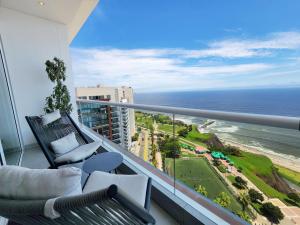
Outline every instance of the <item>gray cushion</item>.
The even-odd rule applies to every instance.
[[[81,170],[77,168],[72,167],[59,169],[30,169],[22,167],[14,166],[4,166],[0,168],[0,197],[4,198],[15,199],[24,199],[28,200],[37,199],[47,199],[62,196],[76,195],[82,193],[81,186]]]
[[[82,160],[90,156],[95,152],[96,152],[99,147],[100,147],[102,142],[98,141],[93,142],[88,144],[82,145],[67,153],[58,157],[54,160],[56,162],[54,163],[70,162],[74,162]]]
[[[84,188],[83,193],[87,193],[107,188],[113,184],[117,185],[121,193],[129,199],[144,208],[146,197],[148,178],[144,175],[120,175],[105,173],[106,172],[94,171],[90,176]]]
[[[61,116],[59,110],[55,110],[54,112],[46,114],[46,115],[41,116],[42,120],[42,124],[45,125],[47,125],[61,118]]]
[[[64,137],[54,141],[50,143],[51,146],[56,155],[56,156],[60,156],[69,152],[79,146],[79,144],[77,140],[74,132],[72,132]]]

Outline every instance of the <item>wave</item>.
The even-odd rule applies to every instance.
[[[215,123],[208,127],[209,130],[213,132],[220,133],[234,133],[238,131],[239,129],[239,127],[235,125],[231,125],[225,122],[221,121],[216,121]]]
[[[258,147],[250,145],[244,145],[247,147],[254,148],[259,151],[270,154],[271,155],[279,156],[283,158],[295,160],[299,161],[300,164],[300,158],[296,157],[297,156],[281,153],[280,153],[273,151],[273,150],[262,147]]]
[[[231,122],[216,120],[215,122],[202,130],[202,132],[209,132],[214,133],[221,138],[256,150],[268,154],[276,155],[288,159],[298,159],[300,156],[300,140],[295,135],[296,132],[292,132],[288,130],[276,128],[266,127],[250,124],[243,124]],[[202,118],[187,116],[178,116],[176,119],[181,121],[187,124],[193,124],[202,125],[208,120]]]
[[[214,128],[214,130],[218,133],[234,133],[238,131],[239,129],[239,127],[237,126],[230,126],[226,127]]]

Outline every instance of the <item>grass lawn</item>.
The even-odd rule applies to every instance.
[[[255,154],[246,152],[242,152],[242,156],[241,157],[235,156],[230,156],[230,157],[234,162],[235,166],[237,167],[241,166],[243,169],[243,174],[252,182],[265,194],[269,197],[272,198],[278,198],[284,201],[285,198],[287,198],[286,195],[280,192],[273,188],[257,175],[268,176],[272,176],[272,172],[273,164],[270,159],[265,156]]]
[[[206,147],[206,144],[203,142],[207,140],[212,136],[209,134],[202,134],[198,132],[197,127],[198,126],[194,125],[193,126],[192,132],[191,130],[186,137],[179,137],[180,141],[184,142],[188,144],[192,144],[190,142],[195,143],[193,144],[198,145]],[[158,129],[164,132],[171,134],[173,133],[173,126],[168,124],[159,124]],[[179,126],[177,125],[176,124],[175,129],[177,135],[178,131],[186,127],[182,126]]]
[[[181,143],[182,142],[185,143],[189,145],[193,145],[194,147],[198,145],[201,146],[205,147],[206,149],[207,147],[208,146],[204,143],[197,143],[197,144],[193,142],[189,141],[184,138],[180,137],[179,139]]]
[[[160,124],[162,123],[158,124],[158,129],[167,133],[173,133],[173,125],[167,124]],[[183,126],[177,126],[176,124],[175,129],[176,135],[178,131],[184,128]]]
[[[192,125],[193,129],[188,134],[185,138],[181,137],[179,137],[181,141],[188,143],[186,144],[191,144],[190,142],[194,143],[196,145],[200,145],[206,147],[205,141],[209,140],[210,137],[211,139],[211,134],[203,134],[197,131],[197,125]],[[149,128],[149,126],[153,124],[153,119],[151,115],[147,113],[135,112],[135,116],[137,125],[140,126],[144,127]],[[172,135],[173,131],[173,125],[165,123],[158,123],[158,130],[168,133],[168,134]],[[185,126],[176,125],[175,128],[176,136],[180,130],[185,129]]]
[[[175,168],[176,172],[176,178],[187,185],[193,189],[200,184],[204,186],[208,193],[208,198],[213,199],[221,192],[225,192],[230,196],[231,200],[231,204],[230,209],[235,212],[241,210],[241,206],[225,185],[220,179],[216,173],[207,162],[205,158],[192,158],[188,159],[176,159],[176,164]],[[166,167],[168,172],[171,176],[174,175],[173,166],[173,159],[168,159],[167,157],[166,162]]]
[[[139,126],[149,129],[153,126],[153,119],[151,114],[145,114],[138,112],[136,112],[135,115],[135,119],[137,126]]]
[[[227,176],[228,180],[232,183],[236,182],[235,181],[235,176],[231,175]]]
[[[189,158],[202,157],[188,152],[182,151],[181,150],[181,155],[179,156],[184,157],[191,157]]]
[[[286,179],[291,182],[300,187],[300,173],[289,169],[278,165],[275,165],[275,167],[278,171],[279,174]]]
[[[211,138],[211,134],[203,134],[199,132],[198,133],[197,126],[195,125],[193,125],[193,129],[188,134],[185,138],[185,139],[200,145],[203,145],[203,142],[209,140]]]

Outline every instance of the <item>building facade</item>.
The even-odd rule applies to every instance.
[[[80,111],[79,115],[83,115],[79,119],[86,125],[98,132],[100,134],[105,136],[114,142],[121,145],[128,150],[130,149],[131,145],[131,138],[135,132],[135,123],[134,110],[117,107],[103,105],[95,107],[95,104],[90,104],[82,104],[78,106]],[[76,88],[76,96],[78,99],[89,100],[93,100],[106,101],[120,103],[133,103],[133,89],[130,87],[121,86],[123,87],[105,87],[99,85],[95,87],[80,87]]]

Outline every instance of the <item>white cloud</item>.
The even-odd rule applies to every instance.
[[[284,74],[288,74],[288,71],[297,68],[283,64],[279,66],[269,62],[264,64],[261,56],[269,56],[283,50],[292,50],[300,48],[300,33],[294,32],[284,32],[280,33],[274,33],[263,39],[232,39],[209,43],[207,49],[196,50],[171,48],[155,49],[120,49],[112,48],[72,49],[73,69],[76,86],[87,86],[99,84],[118,86],[124,85],[131,86],[138,91],[156,91],[186,89],[217,88],[228,87],[238,85],[245,86],[250,80],[254,81],[257,74],[269,73],[270,74],[277,74],[282,72],[279,68],[285,68]],[[258,78],[255,82],[261,83],[266,82]],[[245,57],[248,61],[236,61]]]
[[[131,50],[109,49],[89,49],[91,50],[72,49],[73,63],[73,68],[75,76],[75,82],[76,86],[101,84],[117,86],[124,85],[131,86],[138,90],[166,90],[177,89],[200,88],[207,88],[213,86],[220,85],[224,82],[216,79],[216,76],[243,74],[266,70],[272,66],[261,63],[211,66],[200,66],[196,64],[187,65],[184,59],[179,57],[175,58],[165,56],[164,58],[160,50],[151,49],[149,50],[145,49]]]
[[[300,48],[300,32],[280,32],[278,33],[274,33],[263,39],[233,39],[218,41],[213,42],[209,44],[207,49],[182,52],[185,57],[193,58],[212,57],[236,58],[271,55],[274,50],[291,50]]]

